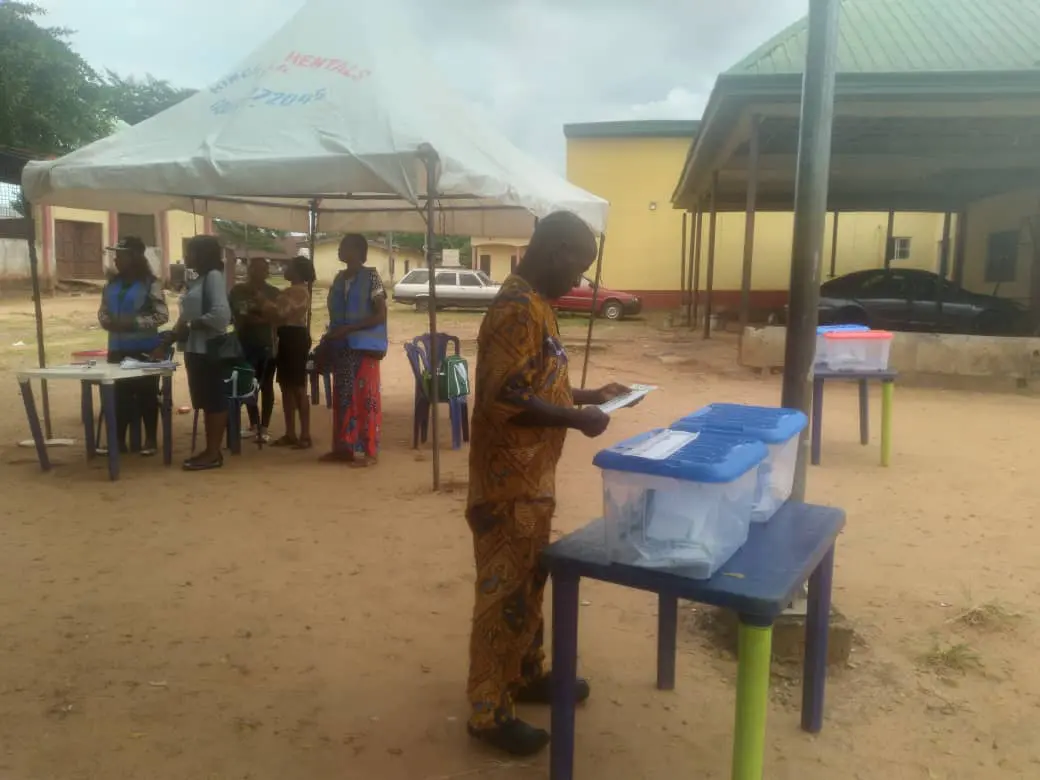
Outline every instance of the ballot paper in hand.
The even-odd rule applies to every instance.
[[[656,386],[637,384],[633,384],[629,386],[630,392],[615,398],[605,403],[598,405],[598,408],[605,413],[609,414],[619,409],[631,406],[644,397],[651,391],[656,390]]]

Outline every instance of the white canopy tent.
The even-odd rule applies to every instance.
[[[291,231],[401,231],[426,233],[428,264],[434,234],[528,236],[538,218],[558,210],[572,211],[602,237],[609,204],[571,184],[518,150],[474,107],[464,102],[435,75],[396,0],[309,0],[290,21],[224,77],[205,90],[154,117],[53,161],[30,163],[23,172],[23,190],[31,203],[141,213],[180,210]],[[434,397],[433,451],[435,488],[439,480],[437,405]],[[436,333],[436,306],[430,305],[430,330]],[[430,301],[436,301],[434,275],[430,274]]]

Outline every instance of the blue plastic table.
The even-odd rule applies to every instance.
[[[835,540],[846,522],[843,510],[789,502],[767,523],[753,525],[748,542],[709,580],[692,580],[679,569],[655,570],[604,561],[605,532],[602,519],[552,544],[542,556],[552,576],[553,633],[551,780],[572,780],[575,745],[575,696],[580,578],[584,577],[656,593],[659,600],[657,666],[658,689],[674,689],[678,609],[679,598],[736,611],[739,617],[739,652],[732,780],[762,780],[773,623],[790,604],[805,581],[809,581],[801,728],[816,734],[822,727]]]
[[[819,465],[821,461],[824,389],[826,381],[856,381],[859,386],[860,436],[862,445],[869,445],[869,381],[879,381],[882,386],[881,455],[881,465],[886,467],[890,465],[891,453],[891,435],[894,387],[898,374],[894,370],[848,371],[835,371],[817,368],[814,372],[813,383],[811,446],[811,465]]]

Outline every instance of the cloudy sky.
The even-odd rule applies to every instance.
[[[555,167],[562,168],[564,143],[561,127],[564,123],[607,120],[698,118],[717,75],[776,32],[807,13],[807,0],[474,0],[408,0],[438,69],[465,96],[481,104],[516,144]],[[213,83],[277,29],[302,5],[298,0],[34,0],[48,12],[48,23],[74,29],[73,46],[95,67],[139,76],[148,73],[179,85],[200,87]],[[386,46],[395,46],[394,30],[386,30]]]

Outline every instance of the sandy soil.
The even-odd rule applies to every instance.
[[[362,472],[318,465],[312,454],[248,448],[223,471],[189,476],[153,460],[126,459],[122,483],[108,484],[102,462],[86,464],[81,447],[54,451],[56,470],[42,475],[30,451],[14,445],[28,435],[12,371],[34,360],[31,308],[10,300],[0,305],[0,627],[0,778],[278,779],[338,778],[523,780],[547,777],[546,760],[505,764],[469,742],[462,728],[472,561],[463,515],[467,451],[445,453],[446,491],[431,495],[429,453],[410,450],[411,378],[399,346],[384,361],[385,450],[379,468]],[[1028,465],[1040,433],[1036,399],[898,388],[893,468],[881,470],[876,446],[860,448],[852,388],[829,389],[824,466],[810,471],[810,497],[848,509],[849,525],[838,547],[835,600],[863,637],[849,666],[831,675],[825,731],[813,738],[799,732],[797,683],[786,670],[776,678],[769,722],[766,776],[774,780],[1012,778],[1040,777],[1040,672],[1034,662],[1040,589],[1040,491]],[[580,666],[593,683],[593,700],[578,714],[578,776],[610,779],[728,778],[735,663],[703,641],[685,620],[675,694],[654,691],[655,601],[646,595],[592,583],[583,587]],[[616,440],[715,400],[776,403],[780,382],[735,369],[733,341],[700,342],[642,322],[603,326],[590,380],[650,381],[663,387],[638,408],[617,416],[605,440]],[[602,443],[571,436],[560,468],[558,529],[566,533],[595,516],[600,505],[592,456]],[[51,361],[103,339],[91,326],[96,298],[46,301]],[[52,387],[55,433],[80,438],[76,387]],[[421,318],[395,311],[391,328],[397,342],[422,331]],[[472,340],[479,316],[445,315],[445,328]],[[175,418],[176,457],[187,456],[190,416]],[[564,320],[566,338],[579,342],[584,321]],[[318,413],[317,436],[327,441],[328,415]],[[530,711],[529,718],[547,724],[548,712]]]

